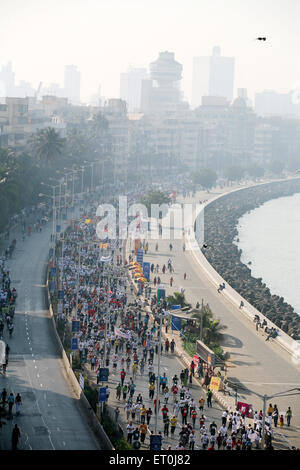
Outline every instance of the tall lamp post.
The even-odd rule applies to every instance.
[[[273,398],[279,397],[290,396],[299,395],[300,393],[300,388],[295,388],[288,390],[275,394],[268,396],[265,393],[263,396],[258,394],[254,392],[251,392],[263,399],[263,411],[262,430],[262,450],[266,449],[265,448],[265,423],[266,409],[266,405],[267,401]],[[289,393],[291,392],[298,392],[296,393]]]
[[[300,386],[299,388],[295,388],[276,393],[276,394],[270,395],[266,395],[266,394],[262,395],[258,393],[251,390],[251,393],[255,395],[263,400],[263,409],[262,428],[262,450],[265,450],[265,427],[266,407],[267,401],[273,399],[271,398],[284,397],[299,395],[300,393]]]
[[[162,320],[164,316],[164,315],[163,311],[159,314],[160,322],[159,338],[158,351],[158,359],[157,378],[156,398],[156,402],[155,409],[156,407],[155,422],[155,434],[157,434],[158,414],[159,393],[160,370],[161,350],[161,344],[162,324]]]
[[[58,188],[58,185],[55,186],[47,184],[48,183],[41,182],[41,185],[50,187],[53,191],[53,195],[52,196],[45,194],[41,193],[40,192],[39,197],[43,197],[43,196],[52,198],[53,203],[52,207],[53,211],[53,215],[52,234],[52,241],[55,249],[55,231],[56,213],[56,198],[55,191],[57,186]]]

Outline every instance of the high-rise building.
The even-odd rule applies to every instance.
[[[265,90],[262,92],[255,94],[255,111],[258,115],[267,117],[268,116],[281,116],[300,117],[300,105],[297,101],[296,104],[293,99],[293,92],[285,93],[279,93],[273,90]]]
[[[128,111],[131,112],[135,112],[139,110],[141,106],[141,92],[142,80],[148,79],[147,69],[143,68],[134,68],[130,67],[126,73],[120,73],[120,99],[127,101]]]
[[[72,65],[67,65],[69,66],[65,66],[64,79],[65,96],[69,99],[72,104],[79,104],[80,102],[80,72],[77,67],[78,66]]]
[[[202,97],[208,95],[209,85],[210,61],[210,57],[194,57],[193,62],[193,71],[192,94],[192,107],[195,108],[201,105],[202,101]]]
[[[192,105],[194,108],[201,105],[201,100],[202,96],[217,96],[226,97],[231,102],[233,98],[234,74],[234,65],[235,59],[232,57],[221,56],[221,50],[219,46],[214,46],[212,56],[208,57],[195,57],[193,61],[193,73],[192,96]]]
[[[12,63],[8,62],[6,66],[2,66],[2,68],[0,71],[0,97],[14,96],[15,86],[15,74],[12,70]]]
[[[150,64],[150,70],[151,80],[142,80],[142,95],[141,100],[142,106],[142,111],[148,113],[156,113],[175,112],[179,110],[188,108],[188,104],[183,102],[180,89],[180,84],[182,69],[182,65],[174,59],[174,53],[166,51],[164,52],[160,52],[158,59]]]

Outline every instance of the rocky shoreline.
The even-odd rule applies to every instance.
[[[258,207],[269,200],[294,194],[300,192],[300,179],[295,179],[247,188],[224,196],[209,204],[204,211],[205,222],[204,233],[204,238],[209,248],[201,250],[211,265],[225,280],[234,289],[258,310],[294,339],[300,339],[300,316],[295,312],[293,307],[284,301],[283,297],[272,294],[266,284],[262,282],[262,278],[256,278],[252,277],[250,268],[241,262],[241,250],[233,243],[238,234],[237,226],[239,218],[245,213]]]

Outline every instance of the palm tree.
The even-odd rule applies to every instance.
[[[227,327],[227,326],[221,324],[219,320],[209,320],[209,325],[205,328],[204,329],[204,340],[205,344],[209,347],[212,345],[220,345],[222,338],[222,331],[228,328]]]
[[[212,319],[213,315],[211,310],[208,304],[206,305],[202,305],[200,309],[198,308],[193,309],[192,312],[193,313],[192,318],[194,318],[202,332],[202,340],[203,338],[203,330],[209,326],[209,323]]]
[[[65,139],[61,137],[58,131],[51,127],[39,130],[35,136],[33,136],[33,147],[35,150],[38,159],[46,165],[52,167],[56,164],[57,159],[62,153],[63,148],[65,143]]]

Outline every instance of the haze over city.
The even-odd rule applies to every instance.
[[[148,67],[150,62],[154,61],[160,51],[168,50],[175,53],[175,57],[183,66],[182,89],[186,98],[191,102],[193,57],[211,55],[212,47],[219,44],[223,55],[236,58],[235,71],[234,97],[238,88],[247,88],[249,97],[253,99],[255,92],[271,89],[281,92],[288,92],[300,78],[300,63],[297,59],[299,39],[298,21],[300,8],[298,0],[267,0],[261,1],[241,0],[188,0],[184,2],[177,0],[152,1],[142,0],[42,0],[12,0],[8,2],[1,1],[0,14],[0,66],[12,61],[17,80],[30,81],[35,89],[42,80],[44,84],[63,83],[64,65],[75,64],[81,72],[81,100],[87,103],[92,94],[96,93],[101,83],[101,94],[107,98],[118,97],[120,92],[119,77],[130,65],[134,67]],[[263,43],[254,40],[262,35],[267,37],[267,41]]]
[[[198,455],[192,452],[184,463],[181,450],[300,450],[300,243],[300,125],[299,0],[0,0],[0,451],[25,450],[111,451],[101,454],[101,463],[141,465],[142,461],[173,465],[197,462]],[[139,451],[138,456],[124,457],[122,451]],[[85,468],[88,453],[82,454]]]

